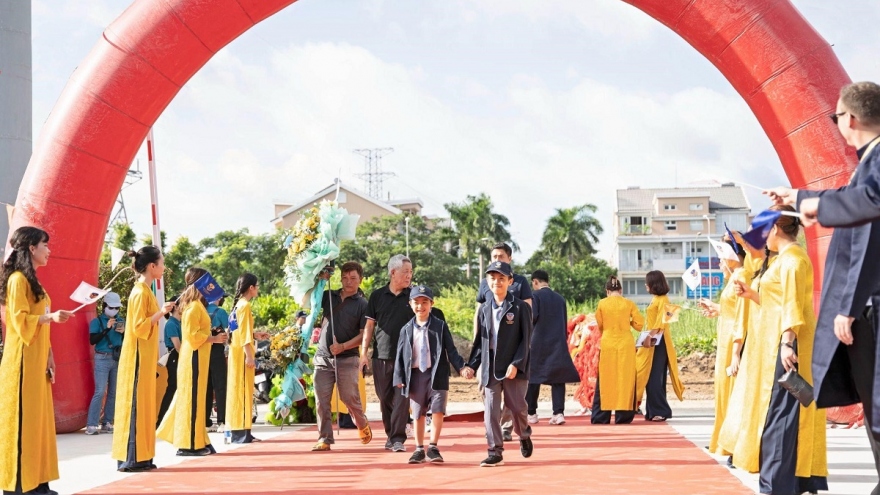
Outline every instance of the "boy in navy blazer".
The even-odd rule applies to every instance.
[[[480,306],[477,317],[478,327],[468,365],[463,374],[469,378],[474,375],[473,369],[480,369],[479,383],[484,388],[484,418],[488,448],[488,457],[481,462],[481,467],[493,467],[503,465],[503,435],[500,422],[502,395],[503,401],[513,414],[513,427],[520,439],[520,452],[526,459],[532,455],[531,427],[527,424],[527,406],[525,397],[528,386],[529,362],[529,351],[532,329],[532,313],[528,304],[508,293],[508,288],[513,279],[513,273],[509,264],[501,261],[493,261],[486,270],[486,279],[493,296]]]
[[[450,363],[460,372],[465,366],[464,359],[459,355],[454,345],[451,333],[445,321],[432,315],[433,294],[430,288],[423,286],[414,286],[410,293],[410,304],[416,316],[401,329],[394,368],[394,385],[400,388],[403,395],[409,398],[415,422],[416,449],[408,462],[412,464],[424,463],[426,459],[431,462],[444,462],[437,446],[445,417],[449,383]],[[432,417],[431,441],[426,453],[424,446],[426,416],[429,406]]]

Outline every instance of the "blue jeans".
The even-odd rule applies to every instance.
[[[95,392],[91,400],[88,412],[87,422],[87,426],[99,426],[105,423],[112,423],[114,418],[115,409],[115,400],[118,362],[114,360],[110,354],[105,354],[95,353],[94,371],[95,385]],[[102,402],[106,391],[107,397],[105,405],[103,418],[100,417]]]

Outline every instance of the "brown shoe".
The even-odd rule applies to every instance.
[[[311,450],[314,452],[319,451],[329,451],[331,450],[330,445],[329,443],[323,441],[319,441],[313,446]]]
[[[359,430],[359,434],[360,440],[363,445],[369,444],[372,439],[372,432],[370,426],[366,425],[364,428]]]

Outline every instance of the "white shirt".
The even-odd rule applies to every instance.
[[[495,350],[497,347],[497,342],[498,334],[500,327],[500,322],[502,318],[503,308],[503,303],[496,308],[493,308],[493,330],[490,336],[490,350]]]
[[[426,322],[425,326],[420,326],[417,322],[414,326],[413,333],[412,368],[420,368],[421,362],[421,353],[423,346],[425,349],[425,358],[424,369],[426,370],[431,367],[431,361],[430,348],[428,338],[428,325]]]

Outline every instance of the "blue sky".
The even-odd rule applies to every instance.
[[[414,2],[409,0],[301,0],[230,43],[187,84],[155,125],[161,221],[172,241],[182,234],[196,240],[222,230],[248,227],[252,232],[269,231],[273,200],[299,201],[326,187],[341,170],[343,181],[359,187],[363,161],[352,149],[391,146],[396,150],[384,160],[384,170],[396,173],[384,186],[394,197],[422,197],[428,214],[443,214],[442,204],[484,191],[492,197],[499,212],[509,216],[523,259],[538,246],[543,227],[554,209],[592,202],[599,207],[598,217],[610,232],[616,189],[630,186],[667,187],[722,175],[768,187],[785,181],[777,156],[747,106],[715,68],[676,35],[635,8],[617,0],[455,0]],[[91,49],[105,27],[129,5],[127,0],[34,0],[34,132],[36,137],[72,71]],[[802,0],[793,2],[831,44],[854,80],[880,80],[880,11],[871,0]],[[150,230],[148,183],[144,180],[124,191],[130,219],[139,235]],[[601,238],[600,253],[608,257],[613,243],[609,232]],[[753,209],[767,204],[750,193]],[[146,171],[145,153],[139,153],[141,168]]]

